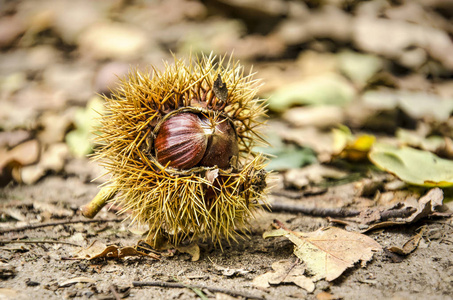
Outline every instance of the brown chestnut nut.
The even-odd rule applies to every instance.
[[[160,164],[179,169],[189,169],[197,166],[210,167],[217,166],[220,168],[229,168],[232,158],[238,155],[238,149],[237,136],[232,124],[228,119],[219,116],[215,117],[207,117],[203,115],[190,112],[182,112],[174,115],[163,121],[159,129],[154,142],[156,158]]]

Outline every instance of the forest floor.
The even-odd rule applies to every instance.
[[[453,156],[453,6],[451,1],[434,0],[426,1],[287,1],[283,0],[249,1],[216,0],[196,1],[175,0],[165,1],[14,1],[0,0],[0,299],[119,299],[128,297],[134,299],[453,299],[453,194],[452,160]],[[92,221],[82,217],[80,207],[94,198],[104,180],[101,168],[86,157],[93,151],[92,132],[96,125],[93,110],[103,111],[100,94],[109,95],[119,77],[124,77],[131,66],[149,70],[151,65],[160,70],[164,67],[163,60],[173,61],[172,52],[178,58],[212,53],[219,55],[232,53],[248,71],[251,67],[264,82],[257,96],[268,100],[270,119],[265,134],[272,148],[262,148],[272,157],[269,167],[274,173],[268,200],[274,212],[262,211],[249,223],[247,235],[239,233],[238,242],[222,242],[221,247],[201,239],[182,247],[150,252],[141,241],[143,229],[129,227],[114,205],[104,208]],[[327,258],[338,249],[345,257],[354,252],[359,256],[334,275],[317,276],[309,267],[310,260],[296,255],[294,236],[301,235],[303,241],[313,241],[306,237],[314,232],[328,233],[330,227],[341,228],[339,240],[347,241],[346,232],[354,233],[354,239],[336,249],[332,238],[323,250]],[[286,232],[286,237],[262,237],[277,226]],[[370,248],[355,243],[355,238],[366,240]],[[353,211],[359,214],[351,217],[341,214]],[[382,142],[394,148],[381,148]],[[151,282],[156,286],[139,286]]]

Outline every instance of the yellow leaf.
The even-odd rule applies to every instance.
[[[354,136],[351,132],[348,127],[342,126],[337,129],[333,129],[332,134],[333,134],[334,142],[333,149],[337,156],[353,161],[359,161],[367,159],[368,152],[370,151],[374,143],[375,143],[376,137],[372,135],[367,135],[365,134],[357,136]]]

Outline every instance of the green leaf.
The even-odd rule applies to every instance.
[[[356,84],[361,86],[365,85],[368,80],[381,69],[383,65],[382,61],[379,57],[372,55],[366,54],[362,54],[355,52],[350,51],[346,51],[339,54],[339,67],[342,72]]]
[[[104,102],[99,96],[95,96],[90,100],[85,108],[81,108],[76,112],[75,119],[75,125],[76,129],[70,132],[66,136],[66,142],[70,148],[71,152],[77,156],[82,157],[92,152],[92,143],[93,133],[99,126],[99,119],[100,113],[102,113],[104,109]]]
[[[317,161],[316,155],[311,149],[307,148],[299,149],[291,148],[287,148],[276,153],[276,157],[271,157],[270,163],[267,165],[266,169],[271,170],[280,171],[295,168],[301,167],[308,164],[311,164]]]
[[[266,167],[267,170],[281,171],[293,168],[297,168],[309,164],[315,163],[317,160],[316,153],[312,149],[308,148],[300,148],[293,145],[289,145],[284,143],[281,138],[277,133],[271,131],[267,133],[266,139],[271,146],[269,147],[255,147],[254,151],[262,153],[270,158],[270,162]]]
[[[429,187],[449,187],[453,186],[453,161],[440,158],[431,152],[419,150],[408,147],[404,147],[398,148],[390,145],[382,144],[376,144],[373,148],[369,155],[370,160],[379,167],[395,175],[404,181],[410,184]]]
[[[269,108],[274,111],[280,112],[284,111],[290,107],[296,105],[336,105],[341,106],[347,104],[354,98],[355,92],[351,85],[341,76],[333,74],[326,75],[309,78],[296,83],[283,86],[275,91],[268,101]]]

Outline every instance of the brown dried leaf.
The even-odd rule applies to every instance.
[[[422,226],[419,232],[407,241],[401,248],[395,246],[388,248],[388,250],[394,253],[401,255],[407,255],[411,253],[418,247],[419,243],[423,236],[427,228],[426,226]]]
[[[404,209],[400,209],[401,213],[405,210],[410,211],[411,209],[416,211],[408,216],[404,217],[398,217],[396,216],[393,220],[376,223],[371,225],[361,232],[366,232],[372,230],[386,227],[390,226],[408,224],[413,223],[421,219],[435,214],[439,212],[439,208],[442,206],[444,197],[443,192],[440,188],[433,188],[418,200],[416,207],[410,205],[410,204],[405,203]],[[379,221],[383,215],[391,215],[395,207],[391,208],[379,213],[373,221]],[[362,223],[364,220],[360,218],[354,220],[355,222]],[[364,223],[372,223],[369,219]],[[448,216],[449,214],[444,215]]]
[[[253,285],[260,288],[268,288],[272,284],[277,285],[283,283],[294,283],[300,287],[310,292],[314,292],[315,286],[313,280],[309,278],[304,275],[306,267],[303,265],[292,262],[288,260],[282,260],[284,261],[279,261],[272,264],[273,271],[271,271],[256,277],[253,281]]]
[[[10,162],[14,160],[18,162],[21,166],[30,164],[34,163],[38,160],[39,156],[40,150],[39,144],[37,140],[31,140],[18,145],[9,151],[3,150],[0,161],[0,167],[2,167]]]
[[[284,236],[291,240],[295,245],[294,254],[302,260],[307,265],[307,270],[314,274],[314,280],[319,280],[325,278],[328,282],[337,278],[348,268],[353,266],[356,262],[361,261],[365,262],[371,260],[374,252],[382,250],[382,248],[377,242],[365,235],[346,231],[335,227],[326,227],[310,233],[296,232],[282,228],[264,233],[263,238],[269,237]]]
[[[105,244],[96,240],[89,247],[82,249],[76,253],[75,258],[92,260],[98,258],[122,258],[130,256],[150,256],[157,259],[157,256],[137,251],[134,247],[129,247],[131,246],[121,248],[115,245],[106,246]]]
[[[0,149],[0,186],[7,184],[12,178],[20,182],[20,168],[34,163],[38,161],[40,154],[40,146],[38,140],[30,140],[19,145],[8,151],[4,149]]]
[[[195,242],[192,243],[186,246],[180,246],[176,247],[177,250],[182,253],[186,253],[190,255],[191,257],[191,261],[198,261],[200,257],[200,249],[197,243]]]

